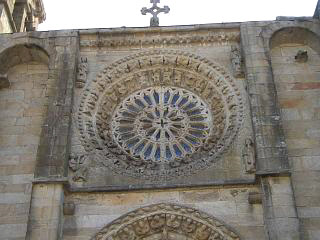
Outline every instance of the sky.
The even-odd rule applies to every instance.
[[[160,13],[160,26],[181,25],[199,24],[229,22],[258,21],[265,20],[274,20],[278,16],[312,16],[316,6],[317,0],[161,0],[159,6],[168,5],[171,10],[169,14]],[[150,0],[43,0],[46,12],[46,21],[39,26],[39,30],[44,31],[48,30],[69,29],[106,28],[123,27],[142,27],[149,26],[150,18],[150,14],[143,16],[140,11],[142,7],[152,7]]]

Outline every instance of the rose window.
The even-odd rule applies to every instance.
[[[173,87],[158,87],[142,90],[137,92],[124,99],[115,111],[112,122],[112,129],[113,137],[115,141],[125,153],[134,158],[155,162],[170,162],[176,159],[181,159],[197,151],[206,141],[210,133],[211,115],[205,102],[193,93],[184,89]]]

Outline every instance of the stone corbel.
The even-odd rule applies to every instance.
[[[10,85],[10,83],[8,79],[7,74],[0,74],[0,89],[4,88],[8,88]]]

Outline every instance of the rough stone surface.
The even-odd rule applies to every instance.
[[[318,19],[304,18],[281,18],[275,21],[148,28],[102,29],[18,33],[0,35],[0,240],[44,239],[61,240],[115,239],[120,240],[136,239],[205,240],[217,239],[318,240],[320,235],[320,166],[319,162],[320,110],[320,27]],[[0,32],[9,32],[29,30],[21,24],[26,9],[13,1],[0,1]]]

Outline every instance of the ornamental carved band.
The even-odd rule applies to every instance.
[[[104,228],[90,240],[240,240],[239,236],[234,232],[227,228],[224,224],[204,213],[193,209],[175,205],[165,204],[159,204],[142,208],[132,212],[116,220]]]
[[[192,174],[213,164],[228,148],[232,143],[243,121],[243,105],[240,93],[233,78],[221,67],[207,60],[188,53],[177,51],[165,51],[159,50],[137,54],[120,60],[103,70],[84,90],[80,101],[77,120],[82,143],[88,155],[93,157],[114,172],[128,176],[156,181],[161,181]]]

